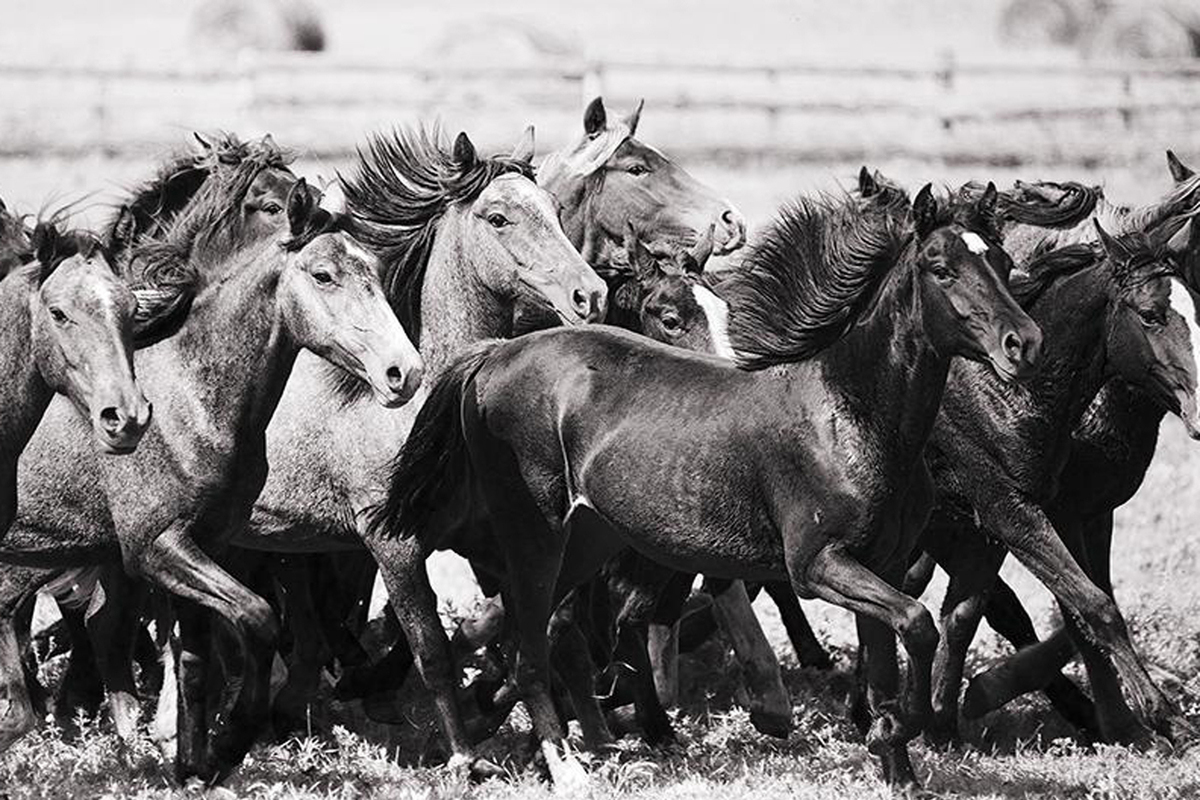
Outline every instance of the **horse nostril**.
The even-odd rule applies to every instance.
[[[590,311],[592,303],[588,293],[581,289],[577,288],[572,291],[571,300],[574,309],[580,317],[587,317]]]
[[[386,369],[386,378],[389,385],[392,389],[398,391],[402,390],[405,382],[405,376],[398,366],[392,366]]]
[[[721,215],[721,220],[727,225],[732,226],[736,224],[736,219],[735,214],[732,209],[726,209]]]
[[[105,431],[111,434],[119,433],[124,423],[124,417],[118,409],[110,406],[100,410],[99,417],[102,426]]]
[[[1015,332],[1009,331],[1003,335],[1001,345],[1006,356],[1013,362],[1019,362],[1022,358],[1025,349],[1023,340]]]

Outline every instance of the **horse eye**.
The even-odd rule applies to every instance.
[[[642,164],[633,164],[626,170],[629,174],[637,176],[649,173],[649,168]]]
[[[499,229],[511,224],[509,220],[502,214],[498,213],[492,213],[487,218],[488,223],[494,228]]]
[[[49,307],[49,312],[53,320],[57,323],[61,324],[67,322],[68,318],[66,314],[59,308],[55,306]]]
[[[1165,315],[1161,314],[1152,308],[1147,310],[1139,310],[1138,314],[1143,325],[1147,327],[1159,327],[1166,324],[1166,320]]]
[[[666,330],[672,332],[677,331],[681,328],[682,324],[681,320],[675,314],[664,314],[661,319],[661,323]]]
[[[316,282],[323,285],[327,285],[333,283],[333,278],[328,272],[322,271],[313,273],[313,277]]]
[[[265,213],[273,215],[281,213],[283,209],[281,205],[274,202],[270,202],[262,207],[262,209]]]

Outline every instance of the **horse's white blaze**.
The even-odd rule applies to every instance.
[[[961,234],[962,239],[970,251],[975,254],[982,254],[988,251],[989,248],[985,241],[976,233],[968,231]]]
[[[708,288],[698,284],[692,286],[693,295],[705,314],[707,320],[715,354],[723,358],[734,359],[736,355],[728,336],[728,304]]]
[[[1183,317],[1188,326],[1189,336],[1193,357],[1200,358],[1200,325],[1197,321],[1195,304],[1192,295],[1184,284],[1178,280],[1171,280],[1170,302],[1173,309]]]

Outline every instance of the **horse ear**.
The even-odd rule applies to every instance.
[[[636,133],[640,118],[644,105],[644,99],[639,99],[636,107],[625,119],[625,123],[629,129],[631,137]]]
[[[982,194],[976,204],[977,212],[990,221],[996,212],[998,199],[998,191],[993,181],[989,181]]]
[[[61,237],[56,225],[49,222],[37,222],[32,237],[32,244],[36,259],[44,266],[49,266],[54,260],[59,249]]]
[[[201,148],[205,153],[211,152],[213,145],[198,132],[193,132],[193,136]]]
[[[1167,164],[1173,180],[1177,183],[1181,183],[1195,175],[1194,170],[1182,163],[1173,151],[1169,149],[1166,152]]]
[[[632,221],[627,221],[623,244],[627,257],[629,265],[638,281],[645,282],[656,277],[659,271],[657,262],[641,241],[634,228]]]
[[[123,204],[120,208],[114,221],[112,227],[113,234],[112,237],[114,241],[121,241],[128,245],[132,245],[136,230],[136,222],[134,214],[132,210],[128,204]]]
[[[864,198],[869,198],[879,193],[880,188],[874,177],[864,164],[860,169],[858,177],[858,190],[860,195]]]
[[[1193,224],[1193,219],[1189,218],[1184,223],[1166,242],[1163,246],[1163,249],[1172,256],[1180,256],[1186,254],[1189,250],[1196,228]]]
[[[928,183],[921,188],[913,202],[912,213],[918,238],[923,238],[929,235],[935,228],[938,212],[937,201],[933,194],[932,184]]]
[[[298,236],[305,230],[311,217],[316,204],[313,194],[309,190],[305,178],[301,178],[292,186],[287,199],[287,211],[291,236]]]
[[[605,130],[607,125],[607,117],[603,102],[601,97],[596,97],[590,102],[585,111],[583,120],[585,133],[590,137],[594,137]]]
[[[475,166],[477,157],[475,147],[465,132],[460,132],[455,140],[453,148],[453,158],[460,172],[465,173],[471,171]]]
[[[1103,227],[1098,219],[1093,218],[1093,222],[1101,243],[1104,249],[1110,258],[1120,262],[1124,262],[1128,261],[1131,255],[1129,249],[1116,238],[1110,235]]]
[[[520,139],[514,148],[511,155],[512,160],[522,162],[531,166],[535,148],[535,131],[533,125],[529,125],[525,129]]]

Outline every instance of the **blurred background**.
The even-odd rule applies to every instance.
[[[905,182],[1011,176],[1088,178],[1111,185],[1117,197],[1138,200],[1162,184],[1162,149],[1200,158],[1200,4],[1192,0],[925,0],[921,2],[782,0],[611,0],[595,4],[518,0],[498,4],[484,0],[354,0],[316,5],[305,0],[127,0],[117,2],[0,0],[0,197],[24,210],[91,191],[101,203],[109,191],[144,176],[166,152],[188,141],[191,131],[232,130],[246,136],[269,132],[302,155],[301,170],[332,176],[370,129],[439,118],[450,132],[465,128],[485,150],[509,147],[525,124],[535,124],[542,154],[577,132],[586,100],[603,93],[610,110],[622,112],[646,98],[640,134],[728,193],[752,221],[764,219],[783,198],[848,179],[864,161]]]

